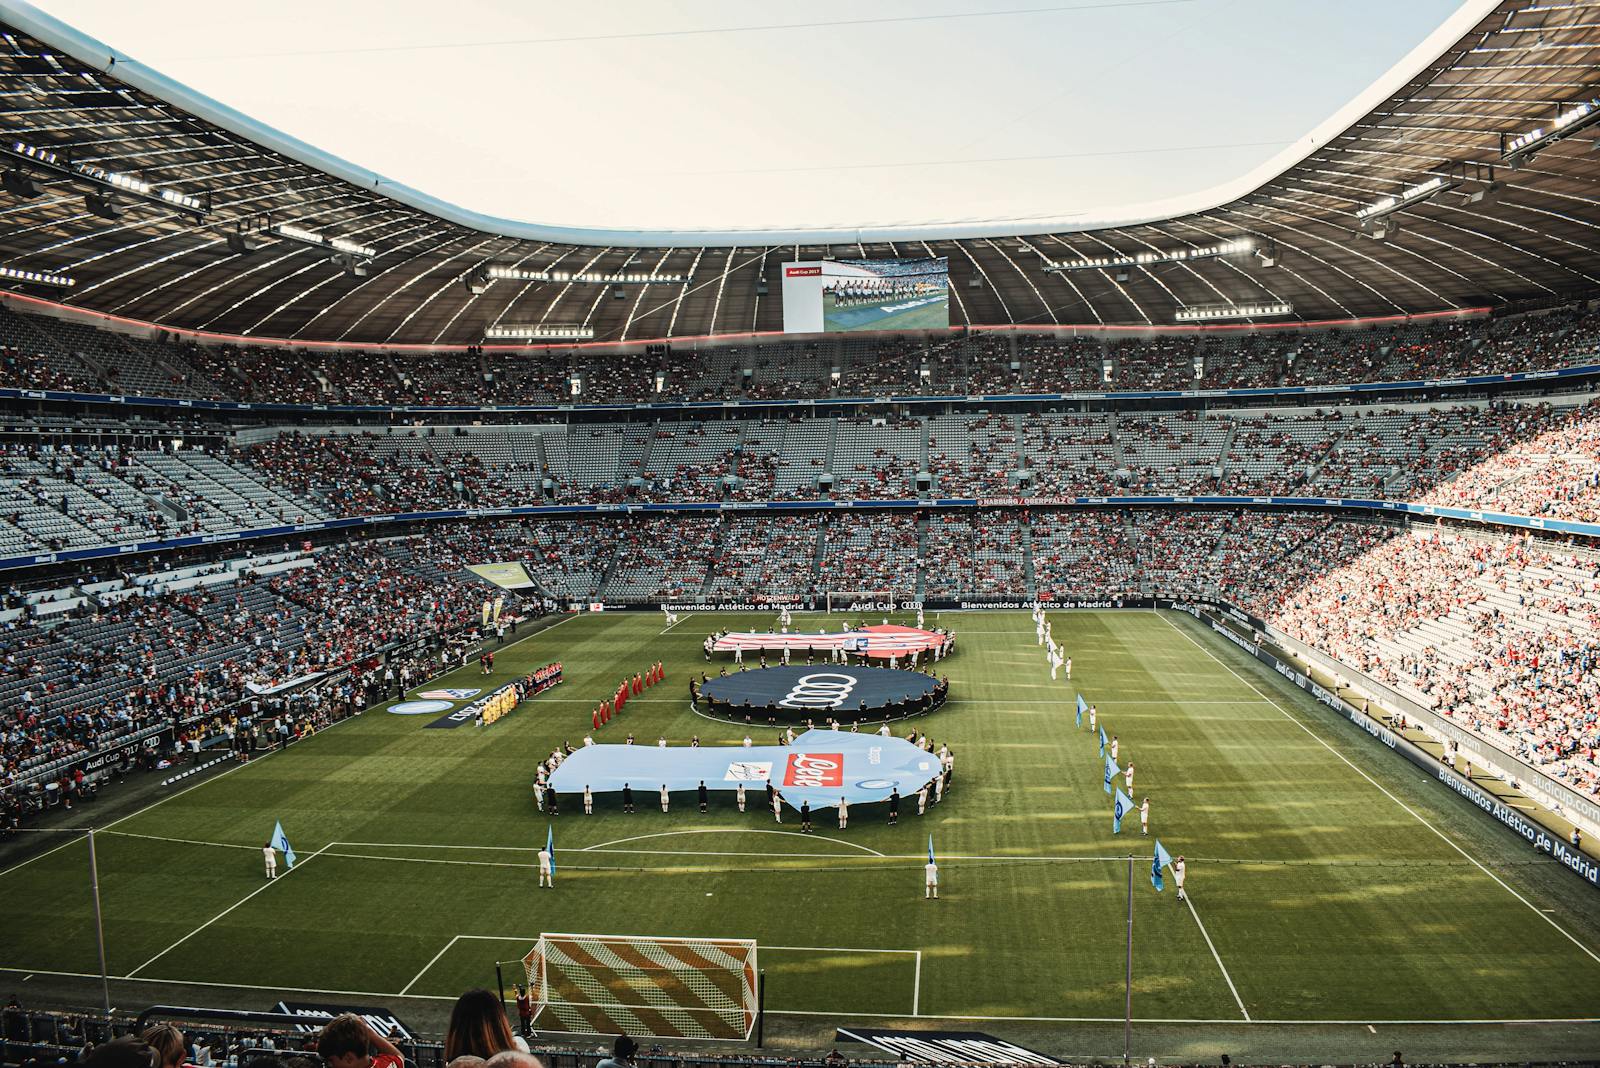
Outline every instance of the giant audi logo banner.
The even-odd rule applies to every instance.
[[[833,672],[816,672],[801,676],[785,697],[777,703],[781,706],[791,708],[839,708],[860,681],[855,675]]]

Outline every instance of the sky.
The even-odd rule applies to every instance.
[[[898,0],[812,0],[804,5],[702,0],[618,0],[585,4],[507,0],[33,0],[48,12],[202,93],[345,159],[465,208],[524,222],[616,228],[778,228],[1015,219],[1103,210],[1207,189],[1254,170],[1349,102],[1451,16],[1461,0]]]

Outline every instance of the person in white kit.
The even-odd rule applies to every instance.
[[[538,886],[553,888],[552,856],[547,846],[542,846],[538,852],[539,879]]]
[[[270,842],[263,847],[266,877],[270,880],[276,878],[276,851]]]
[[[925,866],[925,899],[938,899],[938,865],[931,859]]]
[[[1119,750],[1119,741],[1117,736],[1113,734],[1110,741],[1109,748],[1110,756],[1113,762],[1117,761]]]
[[[660,789],[660,799],[661,809],[663,813],[669,812],[669,793],[667,785],[663,784]]]
[[[585,815],[593,815],[593,797],[590,786],[586,784],[583,791],[583,806]]]
[[[1177,900],[1182,901],[1186,900],[1184,888],[1186,873],[1186,865],[1184,857],[1180,855],[1173,863],[1172,869],[1177,890]]]
[[[776,823],[782,823],[781,816],[782,798],[780,793],[774,791],[772,795],[772,808]]]
[[[1072,659],[1070,656],[1066,656],[1064,660],[1064,678],[1067,682],[1071,680],[1072,666]]]
[[[838,807],[838,823],[839,829],[843,830],[847,828],[848,812],[848,804],[845,798],[841,797],[840,803]]]
[[[736,789],[736,799],[738,811],[742,813],[746,811],[746,799],[745,788],[743,782],[739,782]]]
[[[1148,835],[1148,829],[1150,805],[1147,797],[1143,799],[1140,808],[1141,835]]]
[[[1126,787],[1131,795],[1133,789],[1134,775],[1134,764],[1130,762],[1124,772]]]

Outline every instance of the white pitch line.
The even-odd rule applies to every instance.
[[[413,986],[432,968],[435,963],[450,950],[461,937],[459,935],[450,939],[446,944],[399,992],[400,996],[404,996],[408,994]]]
[[[1186,895],[1184,899],[1202,934],[1230,990],[1233,995],[1246,1022],[1250,1022],[1250,1016],[1229,973],[1197,912],[1192,903],[1192,896]]]
[[[1571,1018],[1417,1019],[1339,1019],[1307,1020],[1251,1019],[1250,1024],[1261,1027],[1327,1025],[1444,1026],[1600,1024],[1600,1017]],[[459,996],[427,995],[239,983],[197,980],[109,976],[110,981],[172,986],[187,986],[239,990],[326,994],[349,996],[456,1002]],[[995,1015],[925,1014],[919,1018],[931,1020],[976,1020],[1005,1022],[1124,1023],[1124,1017],[1001,1016]],[[1239,1019],[1169,1018],[1135,1018],[1134,1023],[1146,1024],[1238,1025]],[[94,973],[0,966],[0,973],[29,974],[99,980],[101,975]],[[862,1012],[767,1009],[769,1015],[808,1016],[861,1019]],[[889,1019],[904,1018],[887,1012],[871,1018]],[[485,938],[493,936],[461,936]]]
[[[1288,711],[1284,706],[1234,669],[1163,614],[1159,617],[1197,648],[1252,690],[1275,705],[1283,715],[1402,809],[1416,819],[1529,909],[1594,961],[1600,964],[1600,955],[1582,942],[1499,877],[1436,826],[1401,800]]]
[[[865,846],[839,839],[800,832],[736,828],[706,828],[663,832],[634,836],[600,843],[586,847],[579,851],[594,851],[613,846],[660,837],[700,834],[765,834],[801,837],[811,840],[824,841],[850,847],[878,857],[883,857],[884,854]]]
[[[279,881],[275,878],[269,880],[246,896],[180,938],[128,973],[127,978],[134,978],[142,970],[174,949],[270,887]],[[322,853],[329,846],[325,846],[285,872],[283,878],[288,878]]]

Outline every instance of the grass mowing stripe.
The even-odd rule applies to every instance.
[[[129,972],[128,978],[136,977],[139,972],[196,935],[278,882],[278,878],[270,878],[261,886],[180,938]],[[326,845],[304,860],[285,871],[283,878],[287,879],[326,850]]]
[[[1223,668],[1257,693],[1275,705],[1284,716],[1387,797],[1457,851],[1477,868],[1528,908],[1597,963],[1600,963],[1600,955],[1569,932],[1515,889],[1511,887],[1435,825],[1402,801],[1271,697],[1238,672],[1163,614],[1161,619]]]

